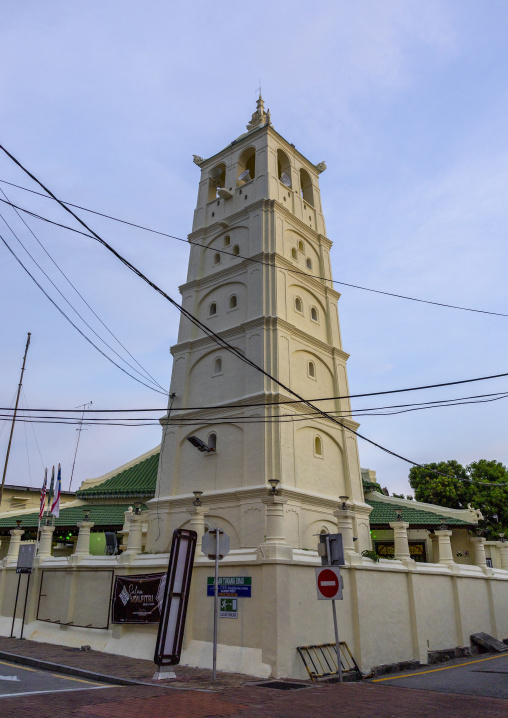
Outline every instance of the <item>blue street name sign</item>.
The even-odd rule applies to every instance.
[[[240,597],[244,598],[251,597],[252,579],[251,577],[219,577],[218,582],[219,589],[218,592],[219,597],[240,598]],[[210,576],[207,580],[207,596],[215,596],[215,591],[214,578]]]

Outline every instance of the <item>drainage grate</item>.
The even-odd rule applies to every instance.
[[[310,646],[301,646],[297,648],[312,681],[316,681],[320,679],[329,678],[338,675],[338,668],[336,648],[336,644],[332,643],[326,644],[318,644]],[[362,674],[346,642],[340,641],[340,647],[341,663],[343,678],[345,680],[351,680],[351,676],[361,680]]]
[[[263,687],[276,689],[281,690],[292,690],[299,689],[307,688],[311,687],[305,684],[291,682],[281,681],[266,681],[268,682],[256,683],[256,687]]]

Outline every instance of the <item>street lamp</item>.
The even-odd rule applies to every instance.
[[[339,498],[342,503],[340,508],[343,510],[347,510],[347,502],[349,498],[349,496],[339,496]]]
[[[16,519],[16,524],[18,529],[20,529],[22,521],[19,518],[17,521]]]
[[[142,506],[141,502],[135,502],[134,505],[134,514],[136,515],[140,515],[141,513],[141,506]]]
[[[201,506],[202,504],[200,496],[201,497],[203,493],[202,491],[193,491],[195,498],[193,502],[193,505],[196,506]]]
[[[87,507],[84,507],[83,510],[84,521],[89,521],[90,513],[91,509]]]
[[[278,484],[280,483],[280,480],[272,478],[268,480],[269,485],[270,483],[271,489],[271,495],[274,496],[276,495],[277,491]]]
[[[395,509],[397,516],[397,521],[403,521],[402,515],[402,511],[404,511],[400,508],[401,509]]]

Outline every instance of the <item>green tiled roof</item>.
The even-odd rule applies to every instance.
[[[125,518],[124,513],[130,506],[126,504],[96,505],[90,504],[89,506],[83,505],[61,509],[59,518],[55,519],[55,526],[75,527],[78,521],[82,521],[84,517],[83,509],[90,509],[89,520],[95,523],[95,530],[99,527],[121,527],[124,523]],[[21,520],[21,528],[28,529],[37,528],[38,522],[38,512],[28,514],[21,514],[17,516],[13,516],[0,519],[0,529],[9,529],[16,528],[16,520]],[[142,510],[148,509],[144,504]]]
[[[94,498],[151,498],[155,496],[155,491],[159,458],[159,451],[151,456],[128,468],[114,475],[102,483],[77,492],[77,497],[81,499]]]
[[[373,507],[369,520],[371,525],[386,525],[397,520],[396,509],[402,509],[402,520],[412,525],[428,526],[429,525],[459,525],[464,527],[474,525],[465,521],[440,514],[395,503],[387,503],[370,499],[366,499],[366,503]]]

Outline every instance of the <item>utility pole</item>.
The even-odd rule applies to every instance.
[[[5,481],[13,435],[14,428],[18,407],[24,372],[27,354],[30,343],[31,333],[28,331],[27,340],[21,372],[20,380],[18,388],[14,412],[12,422],[6,457],[3,473],[2,482],[0,488],[0,506],[2,501]]]
[[[78,424],[77,434],[77,438],[74,457],[71,473],[70,481],[69,486],[69,490],[70,492],[75,466],[76,460],[79,444],[81,431],[83,430],[82,425],[84,418],[84,414],[86,409],[94,403],[91,401],[81,405],[74,408],[82,408],[82,415],[80,420]]]

